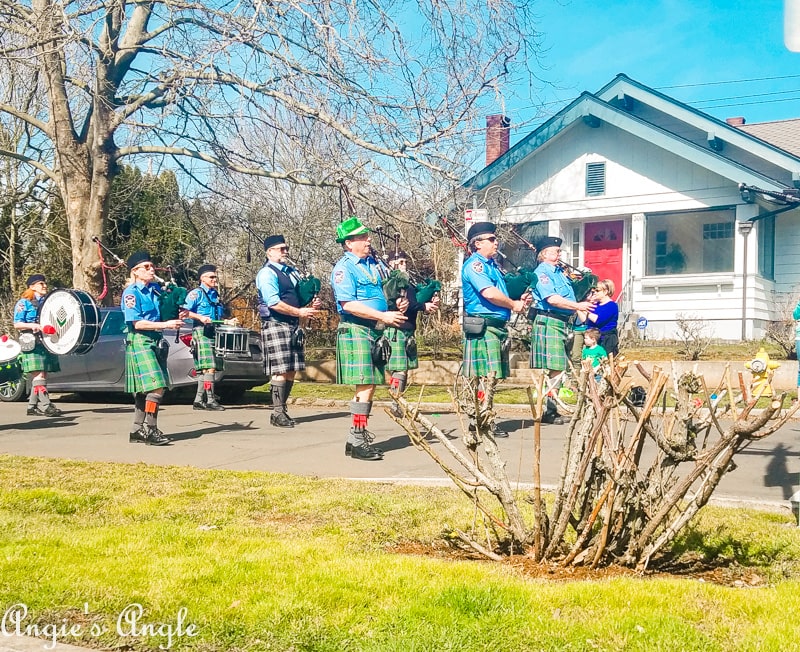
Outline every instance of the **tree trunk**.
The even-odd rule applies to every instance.
[[[92,179],[75,175],[65,180],[62,192],[66,200],[65,207],[69,229],[72,252],[73,287],[84,290],[94,296],[100,295],[103,288],[103,278],[97,245],[92,240],[93,235],[102,238],[108,213],[108,193],[111,184],[110,176],[101,174],[95,169]]]

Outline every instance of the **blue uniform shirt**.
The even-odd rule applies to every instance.
[[[503,276],[494,259],[488,259],[475,251],[464,263],[461,274],[464,305],[464,311],[470,315],[490,317],[506,320],[510,318],[511,310],[494,304],[483,296],[480,292],[490,287],[496,287],[508,296],[507,290]]]
[[[296,287],[299,279],[298,272],[292,267],[279,263],[269,262],[257,272],[255,283],[262,302],[270,308],[281,301],[279,282],[277,275],[272,267],[283,272],[290,277],[292,284]]]
[[[537,279],[537,283],[534,289],[534,297],[536,301],[536,308],[543,311],[550,311],[565,315],[571,315],[574,311],[566,309],[557,308],[548,302],[547,298],[554,295],[558,295],[572,301],[576,300],[573,288],[567,277],[561,269],[547,262],[541,262],[534,271]]]
[[[372,257],[361,259],[351,252],[346,252],[334,267],[331,276],[331,282],[339,314],[345,314],[342,308],[342,304],[350,301],[358,301],[373,309],[383,312],[387,311],[388,305],[382,287],[382,281],[377,263]]]
[[[38,319],[37,320],[38,307],[30,300],[22,297],[15,305],[13,321],[15,323],[37,323]]]
[[[200,287],[194,289],[187,294],[183,308],[199,315],[209,317],[213,320],[218,320],[222,319],[224,309],[222,305],[219,301],[219,292],[201,283]]]
[[[161,321],[158,300],[160,289],[158,285],[151,283],[146,285],[140,282],[136,282],[123,290],[121,301],[121,307],[125,320],[131,325],[138,320],[145,320],[157,322]]]

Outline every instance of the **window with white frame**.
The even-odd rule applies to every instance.
[[[734,259],[735,208],[730,207],[710,210],[645,215],[646,253],[645,275],[680,274],[696,274],[733,271]]]
[[[759,220],[756,223],[758,247],[758,271],[761,276],[770,280],[774,280],[775,246],[775,216],[773,215]]]

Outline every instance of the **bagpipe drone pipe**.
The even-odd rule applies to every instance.
[[[592,290],[596,285],[599,279],[587,268],[578,268],[560,260],[555,264],[564,271],[572,287],[576,300],[580,302],[586,300]],[[537,247],[521,235],[513,226],[509,226],[507,230],[511,237],[520,245],[530,250],[535,254],[538,252]],[[530,270],[524,270],[526,276],[530,282],[529,288],[535,289],[536,285],[536,279]],[[508,277],[506,277],[506,284],[509,284]]]
[[[170,275],[170,281],[165,280],[157,275],[154,275],[154,279],[161,287],[158,297],[159,312],[161,321],[167,321],[178,319],[188,293],[187,289],[179,285],[174,279],[172,267],[168,265],[167,270]],[[118,266],[126,266],[126,262],[114,252],[104,245],[96,235],[91,239],[98,245],[105,282],[105,270],[111,268],[105,265],[102,253],[106,252],[115,260]],[[106,286],[99,298],[103,298],[108,290]],[[180,335],[176,334],[176,342]]]

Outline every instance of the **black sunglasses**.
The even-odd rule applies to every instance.
[[[497,242],[497,237],[495,236],[489,236],[491,237],[481,238],[477,240],[479,241]]]

